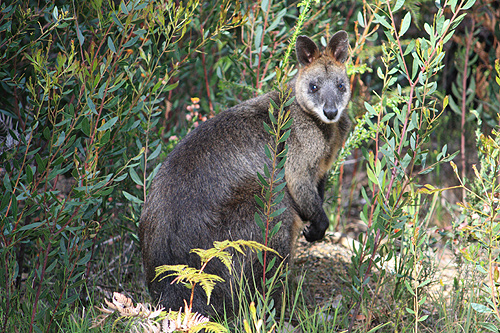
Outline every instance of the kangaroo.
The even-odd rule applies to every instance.
[[[220,113],[215,117],[201,124],[184,138],[167,157],[153,181],[141,215],[139,231],[147,283],[152,297],[167,308],[178,309],[184,306],[184,300],[189,300],[192,291],[181,284],[170,284],[174,278],[154,279],[156,266],[183,264],[199,268],[199,257],[189,251],[194,248],[210,249],[215,241],[244,239],[262,242],[262,232],[253,220],[257,207],[254,196],[262,194],[257,174],[269,160],[265,154],[265,146],[272,139],[263,127],[263,122],[269,123],[268,111],[271,99],[279,104],[279,92],[274,91],[246,101]],[[300,66],[298,74],[287,84],[295,98],[289,109],[293,122],[287,142],[289,149],[284,167],[286,184],[283,201],[276,208],[286,207],[285,212],[272,222],[282,221],[281,229],[267,244],[288,261],[296,238],[306,222],[303,235],[310,242],[322,239],[330,222],[322,207],[327,173],[350,128],[350,122],[346,110],[350,97],[350,87],[344,64],[348,57],[348,37],[346,31],[339,31],[332,36],[325,51],[321,52],[316,44],[307,36],[299,36],[296,42],[296,53]],[[205,272],[221,276],[227,282],[217,284],[211,296],[211,305],[207,305],[207,299],[201,288],[194,293],[193,310],[204,314],[223,313],[232,314],[231,293],[241,271],[249,280],[252,276],[262,276],[262,267],[255,256],[241,257],[236,277],[231,277],[225,267],[217,260],[210,261]]]

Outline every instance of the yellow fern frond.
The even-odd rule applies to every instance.
[[[232,268],[232,253],[227,249],[232,249],[244,255],[248,252],[266,251],[274,253],[279,256],[276,251],[258,242],[247,240],[241,240],[233,241],[226,240],[218,242],[214,242],[214,247],[206,250],[202,249],[194,249],[190,251],[197,254],[200,257],[202,269],[198,269],[184,265],[164,265],[156,267],[156,272],[155,279],[159,278],[160,281],[168,277],[175,277],[171,283],[182,283],[191,288],[199,283],[207,296],[207,304],[210,304],[210,297],[216,283],[226,281],[218,275],[205,273],[203,270],[207,263],[214,258],[219,259],[228,269],[231,274]]]
[[[214,241],[214,247],[206,250],[200,249],[194,249],[190,252],[195,253],[200,256],[201,261],[202,265],[214,258],[219,259],[228,269],[231,273],[232,256],[230,252],[225,251],[231,248],[240,253],[246,256],[245,249],[246,248],[252,252],[262,251],[266,251],[274,253],[279,256],[279,253],[272,249],[258,242],[249,240],[239,240],[233,241],[226,240],[222,241]]]
[[[156,274],[155,279],[164,274],[159,280],[160,281],[168,277],[175,276],[174,280],[170,283],[182,283],[189,286],[192,286],[196,284],[199,284],[205,292],[207,296],[207,304],[209,304],[211,294],[217,282],[224,282],[225,280],[218,275],[210,274],[204,272],[198,269],[190,267],[186,265],[164,265],[156,267]],[[166,274],[168,272],[172,273]]]

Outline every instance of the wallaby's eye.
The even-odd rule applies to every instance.
[[[309,83],[309,88],[312,93],[313,93],[317,92],[319,88],[316,84],[312,83]]]
[[[339,83],[338,85],[338,89],[342,92],[344,92],[346,89],[344,84],[343,83]]]

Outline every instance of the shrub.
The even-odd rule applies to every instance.
[[[271,89],[300,12],[296,1],[218,2],[151,0],[111,1],[93,0],[76,5],[54,1],[41,4],[26,0],[0,3],[0,173],[3,195],[0,201],[0,324],[4,331],[48,331],[60,329],[78,305],[85,308],[94,304],[92,291],[100,279],[113,279],[111,289],[123,289],[122,282],[137,279],[107,270],[111,261],[105,245],[116,242],[118,260],[134,256],[118,247],[125,243],[132,252],[137,249],[135,230],[144,197],[159,163],[178,141],[197,123],[240,101]],[[391,319],[377,318],[386,329],[439,329],[431,325],[442,320],[430,313],[426,289],[435,279],[430,270],[429,252],[435,240],[427,231],[438,208],[449,176],[443,172],[458,149],[462,150],[456,171],[463,189],[461,212],[451,204],[441,208],[458,216],[445,234],[454,248],[459,245],[457,260],[464,258],[487,283],[456,279],[455,290],[461,285],[480,295],[456,309],[470,329],[495,331],[494,319],[498,317],[497,218],[498,133],[489,131],[498,125],[499,92],[493,62],[500,53],[499,12],[495,1],[477,0],[422,2],[409,1],[343,2],[330,0],[312,3],[300,32],[326,43],[329,34],[342,28],[352,33],[352,62],[349,68],[354,97],[350,111],[357,124],[340,157],[343,161],[352,151],[356,157],[354,172],[366,172],[368,184],[361,184],[360,197],[366,202],[359,215],[368,228],[366,236],[360,238],[349,271],[352,286],[347,303],[334,310],[343,321],[336,328],[368,330],[373,322],[370,310],[379,305],[393,310]],[[345,174],[340,162],[330,177],[326,202],[339,227],[345,223],[355,190],[346,198],[338,189]],[[366,315],[361,329],[349,315],[350,307]],[[266,307],[259,303],[248,311],[249,323],[253,313],[265,319]],[[466,173],[467,162],[476,158],[475,138],[480,164]],[[321,310],[302,316],[312,323],[320,322]],[[453,319],[438,328],[454,327]],[[466,134],[478,128],[476,138]],[[281,79],[295,73],[284,71]]]
[[[166,94],[177,86],[178,68],[214,36],[240,24],[243,19],[227,13],[231,7],[228,1],[222,2],[215,30],[198,37],[185,38],[192,18],[202,5],[197,1],[190,1],[185,4],[137,0],[117,5],[93,1],[80,7],[49,5],[31,8],[28,1],[2,4],[1,39],[2,61],[0,65],[2,112],[8,140],[1,148],[3,197],[0,204],[1,223],[0,254],[2,265],[0,297],[3,329],[9,331],[16,327],[24,331],[49,330],[66,316],[73,303],[85,299],[85,285],[99,253],[99,246],[117,226],[124,209],[130,208],[128,216],[134,226],[148,185],[156,171],[148,168],[163,151],[160,139],[163,131],[160,115],[165,113]],[[177,52],[181,40],[183,53]]]

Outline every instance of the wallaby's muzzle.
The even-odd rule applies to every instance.
[[[325,115],[329,120],[333,120],[337,117],[338,113],[338,110],[336,109],[332,109],[334,110],[325,110],[323,111]]]

